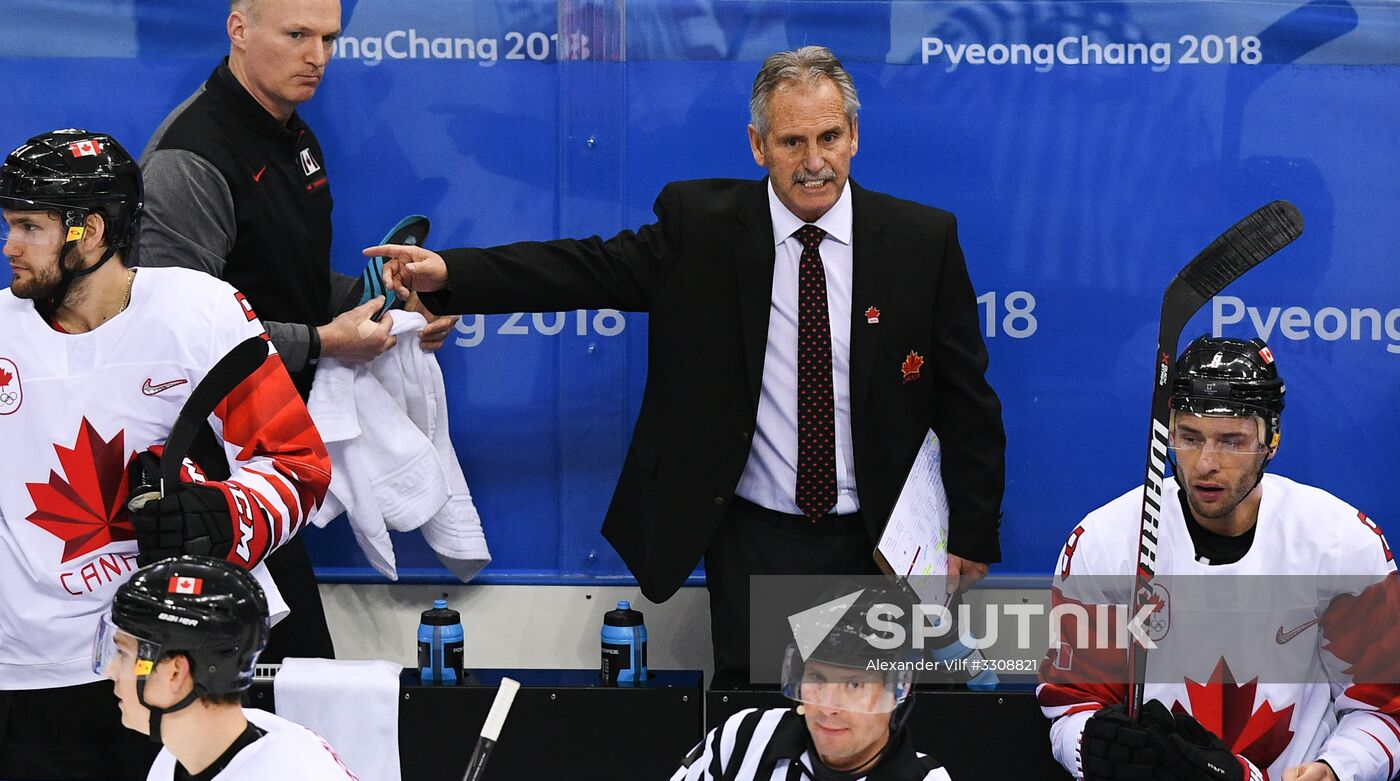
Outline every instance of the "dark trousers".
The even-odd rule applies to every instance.
[[[860,512],[841,516],[830,515],[815,523],[802,516],[779,513],[735,497],[725,514],[718,531],[705,556],[706,581],[710,597],[711,622],[716,676],[722,673],[746,676],[750,668],[750,575],[877,575],[881,573],[872,558],[873,545]]]
[[[290,539],[265,559],[269,572],[290,609],[290,614],[272,628],[267,646],[259,658],[260,662],[271,663],[280,662],[286,657],[311,657],[334,658],[334,651],[322,603],[308,555],[302,537],[298,534]]]
[[[118,703],[110,680],[76,686],[48,689],[0,691],[0,777],[9,781],[41,781],[77,779],[109,779],[113,781],[143,781],[160,747],[144,735],[126,728],[121,723]]]

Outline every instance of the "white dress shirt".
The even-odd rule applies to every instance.
[[[801,244],[792,234],[805,224],[779,201],[770,181],[768,191],[775,246],[775,263],[766,347],[756,429],[745,468],[735,494],[763,507],[788,514],[802,514],[795,501],[798,450],[797,401],[798,288]],[[850,186],[846,186],[837,202],[813,224],[827,232],[819,248],[824,269],[831,334],[837,492],[834,514],[848,514],[859,509],[854,476],[849,384],[853,259],[853,217]]]

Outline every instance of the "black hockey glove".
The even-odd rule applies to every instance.
[[[1084,781],[1155,781],[1158,762],[1148,728],[1129,719],[1122,703],[1100,708],[1085,724],[1080,743],[1081,765]]]
[[[1220,738],[1205,728],[1189,714],[1179,713],[1172,715],[1173,727],[1169,732],[1154,729],[1152,735],[1160,767],[1158,778],[1164,781],[1245,781],[1244,761],[1228,749]]]
[[[142,453],[131,469],[132,492],[129,511],[138,546],[138,565],[143,566],[162,559],[186,553],[226,558],[233,543],[233,524],[225,494],[217,488],[207,484],[181,483],[169,490],[165,498],[151,497],[142,504],[140,500],[141,465]]]

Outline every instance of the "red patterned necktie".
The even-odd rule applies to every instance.
[[[797,410],[798,414],[798,454],[795,499],[801,512],[814,522],[824,517],[836,502],[834,403],[830,326],[826,282],[819,247],[827,232],[808,223],[793,234],[802,244],[799,271]]]

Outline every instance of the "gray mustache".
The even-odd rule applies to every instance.
[[[834,180],[835,176],[834,168],[827,167],[816,173],[811,173],[805,170],[801,169],[795,172],[792,179],[794,183],[805,183],[811,181],[827,181]]]

